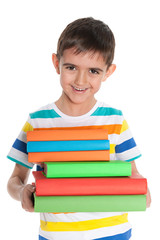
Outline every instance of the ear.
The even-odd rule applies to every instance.
[[[60,75],[59,62],[59,61],[56,54],[52,54],[52,61],[58,75],[59,73]]]
[[[109,68],[107,70],[105,76],[103,80],[104,81],[113,74],[113,73],[116,69],[116,65],[115,64],[111,64]]]

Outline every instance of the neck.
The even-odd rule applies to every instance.
[[[63,93],[60,98],[55,102],[56,106],[58,107],[60,111],[67,115],[72,116],[80,116],[85,114],[91,110],[96,103],[97,100],[95,98],[91,99],[93,100],[87,101],[84,103],[76,103],[72,102],[63,96]]]

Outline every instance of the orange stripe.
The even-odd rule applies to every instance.
[[[108,134],[120,134],[121,129],[122,125],[120,124],[114,124],[112,125],[102,125],[86,126],[70,127],[61,127],[45,128],[34,128],[34,130],[60,130],[65,129],[63,130],[67,129],[65,130],[81,129],[106,129],[108,130]]]
[[[34,152],[28,153],[28,161],[33,163],[42,162],[46,162],[57,161],[55,162],[64,161],[109,161],[110,157],[110,151],[108,150],[103,150],[99,151],[83,151],[65,152]]]

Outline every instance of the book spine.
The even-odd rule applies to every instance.
[[[57,129],[55,130],[51,130],[33,131],[28,131],[27,134],[27,141],[52,141],[75,140],[97,140],[108,139],[108,133],[107,129],[70,129],[72,130],[64,129],[57,130]]]
[[[44,163],[47,164],[47,172],[45,172],[46,176],[49,178],[59,178],[78,177],[106,177],[131,176],[131,163],[127,162],[118,163],[106,162],[63,162],[59,163]]]
[[[78,178],[76,179],[70,178],[66,179],[50,179],[36,180],[36,195],[39,196],[67,196],[86,195],[127,195],[146,194],[147,186],[146,179],[141,179],[119,178]]]
[[[28,153],[28,161],[31,162],[35,163],[40,162],[57,162],[80,161],[109,161],[110,157],[110,153],[109,150],[105,150],[101,151],[75,151],[73,155],[73,152],[36,152]]]
[[[118,212],[139,211],[145,211],[146,209],[146,195],[129,195],[107,196],[55,196],[38,196],[34,195],[35,205],[35,212]]]
[[[105,150],[109,150],[110,148],[109,140],[78,140],[74,141],[38,141],[28,142],[27,145],[27,152],[56,152],[73,151],[88,151]]]

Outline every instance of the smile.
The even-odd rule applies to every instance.
[[[80,92],[87,90],[87,88],[80,88],[73,86],[72,87],[73,89]]]

